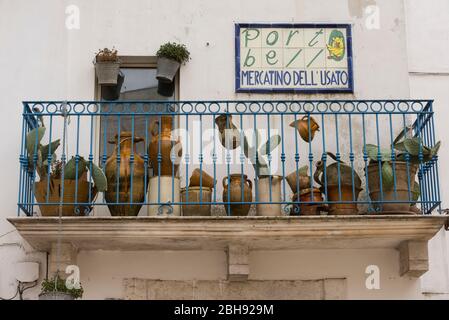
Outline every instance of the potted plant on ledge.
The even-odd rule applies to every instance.
[[[74,287],[70,288],[66,285],[66,281],[59,277],[59,275],[55,275],[52,279],[45,279],[42,283],[41,293],[39,295],[39,300],[73,300],[81,298],[83,293],[83,289],[79,283],[79,288]]]
[[[57,161],[55,153],[60,144],[60,139],[56,140],[44,146],[40,143],[46,131],[46,127],[39,127],[30,131],[26,137],[26,146],[28,157],[29,168],[36,171],[39,176],[40,181],[34,183],[34,191],[36,199],[39,205],[42,216],[59,216],[59,207],[58,203],[62,203],[61,209],[64,216],[85,215],[91,210],[91,206],[79,205],[94,201],[97,192],[104,192],[107,188],[107,182],[106,177],[101,169],[92,162],[86,161],[82,156],[73,157],[65,164],[61,161]],[[94,183],[94,187],[87,179],[87,171],[90,171]]]
[[[371,200],[376,202],[374,208],[385,213],[413,213],[417,211],[414,206],[420,195],[420,189],[419,184],[415,179],[418,168],[420,164],[424,164],[432,160],[438,153],[440,146],[440,140],[432,147],[425,146],[419,137],[404,137],[410,129],[406,127],[394,141],[390,149],[383,149],[375,145],[367,144],[365,150],[369,158],[369,163],[367,167],[367,174],[369,191]]]
[[[257,201],[262,203],[256,205],[256,213],[260,216],[280,216],[283,214],[281,202],[281,182],[283,178],[282,176],[272,174],[268,155],[270,155],[281,142],[281,136],[277,134],[271,136],[263,143],[259,130],[254,130],[252,142],[254,142],[251,146],[246,135],[244,137],[244,154],[250,161],[253,166],[257,179],[255,179],[257,189],[258,197]]]
[[[97,77],[98,79],[98,83],[103,86],[113,86],[117,85],[120,67],[120,60],[117,55],[117,51],[114,47],[112,50],[105,48],[104,49],[100,49],[98,53],[96,54],[94,63]]]
[[[157,64],[157,73],[156,78],[159,80],[160,86],[164,87],[163,84],[172,83],[175,76],[181,65],[188,61],[190,58],[190,54],[185,45],[181,44],[173,43],[169,42],[162,45],[157,52],[158,61]]]

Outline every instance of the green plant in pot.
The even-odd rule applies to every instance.
[[[41,289],[41,293],[39,295],[39,300],[73,300],[81,298],[83,294],[83,289],[80,283],[78,287],[74,286],[71,288],[67,285],[66,280],[62,279],[57,273],[53,278],[49,279],[44,279],[42,283]]]
[[[121,61],[119,59],[117,50],[114,48],[111,49],[105,48],[99,50],[96,54],[94,62],[98,83],[103,86],[116,86],[118,81]]]
[[[64,216],[84,215],[90,211],[91,207],[85,204],[94,201],[97,192],[104,192],[107,188],[107,184],[106,177],[101,169],[92,162],[86,160],[82,157],[78,157],[78,161],[74,156],[66,164],[56,159],[56,151],[60,144],[60,140],[58,139],[46,145],[41,144],[46,128],[42,126],[34,129],[29,132],[26,137],[26,147],[28,162],[28,167],[31,171],[36,170],[40,180],[34,183],[34,194],[39,205],[42,216],[58,216],[60,207],[58,204],[62,201],[61,211]],[[87,172],[90,172],[94,185],[87,180]],[[72,203],[79,203],[85,205],[75,205]],[[51,206],[45,203],[53,203]]]
[[[326,167],[324,171],[324,161],[319,161],[315,164],[317,168],[314,174],[314,180],[321,186],[320,189],[322,193],[327,194],[328,201],[333,202],[329,204],[329,214],[334,215],[350,215],[357,214],[357,202],[358,196],[361,190],[361,179],[355,170],[349,165],[340,160],[332,152],[327,152],[326,154],[335,161]],[[344,203],[337,203],[339,202],[346,202]]]
[[[419,164],[423,164],[433,159],[438,153],[441,143],[437,142],[432,148],[424,145],[421,138],[417,137],[406,137],[407,133],[412,129],[406,127],[398,136],[394,141],[390,149],[384,149],[372,144],[367,144],[365,150],[369,158],[369,163],[367,167],[367,175],[369,191],[371,200],[376,202],[374,208],[385,213],[407,213],[419,211],[415,206],[416,202],[420,195],[420,188],[419,184],[415,179]],[[383,201],[392,201],[386,203]]]
[[[157,52],[158,61],[157,64],[157,73],[156,78],[160,81],[168,83],[172,82],[180,66],[186,62],[190,59],[190,53],[187,49],[185,45],[181,44],[173,43],[169,42],[162,45]]]
[[[272,175],[271,172],[268,160],[268,155],[272,153],[281,141],[281,136],[277,134],[270,137],[265,141],[263,141],[259,131],[254,129],[252,140],[253,143],[250,145],[248,138],[245,134],[244,139],[244,143],[243,147],[245,156],[249,159],[254,168],[255,174],[257,176],[256,183],[257,188],[258,202],[266,202],[261,204],[256,204],[256,209],[257,215],[264,216],[278,216],[282,215],[281,194],[281,184],[283,177],[278,175]],[[271,204],[269,202],[278,202]]]

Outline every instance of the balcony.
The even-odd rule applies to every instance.
[[[78,249],[156,250],[227,249],[229,254],[229,274],[240,278],[247,270],[232,271],[233,259],[247,261],[247,250],[333,248],[399,248],[401,255],[401,274],[419,275],[427,270],[427,242],[447,221],[446,215],[432,215],[440,206],[438,171],[438,143],[435,138],[432,101],[425,100],[327,101],[148,101],[24,102],[18,202],[19,217],[8,219],[36,249],[50,251],[58,238]]]

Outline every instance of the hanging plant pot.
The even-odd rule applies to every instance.
[[[75,300],[75,298],[71,295],[67,293],[63,292],[54,291],[54,292],[41,293],[39,296],[39,300]]]
[[[160,82],[172,82],[176,74],[180,67],[180,63],[178,61],[164,57],[159,57],[157,63],[157,73],[156,77],[159,81]]]
[[[158,82],[158,94],[162,96],[169,97],[173,96],[173,95],[175,88],[174,82],[167,82],[160,80]]]
[[[101,85],[112,86],[117,85],[119,72],[120,64],[119,62],[111,62],[107,61],[105,62],[96,62],[95,64],[96,74],[98,79],[98,83]]]
[[[120,65],[120,60],[117,55],[117,50],[113,48],[112,50],[106,48],[99,50],[95,57],[94,62],[96,73],[98,79],[98,83],[103,86],[113,86],[117,85]]]
[[[117,84],[112,86],[108,85],[109,86],[103,86],[101,89],[101,95],[102,99],[110,101],[117,100],[119,99],[122,85],[123,85],[125,77],[123,73],[119,71],[117,79]]]

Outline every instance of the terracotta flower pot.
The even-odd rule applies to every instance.
[[[108,187],[105,193],[105,198],[112,216],[134,216],[138,215],[144,201],[147,188],[147,183],[145,186],[145,164],[143,159],[136,151],[135,144],[144,140],[138,137],[134,137],[134,141],[132,141],[132,132],[123,131],[120,136],[120,141],[118,141],[118,135],[115,136],[115,140],[108,142],[116,144],[114,151],[111,156],[107,159],[105,166],[105,172],[108,183]],[[120,144],[120,162],[118,168],[117,157],[118,147]],[[135,161],[131,164],[131,157],[132,153]],[[118,203],[130,203],[129,205],[121,204],[116,204],[118,199]]]
[[[182,204],[182,216],[211,216],[211,204],[210,206],[211,199],[212,189],[207,187],[188,187],[188,194],[186,188],[181,189],[181,203],[199,203],[197,204]],[[208,204],[198,204],[200,203],[210,203]]]
[[[180,141],[177,142],[172,139],[173,121],[173,116],[161,116],[160,121],[158,120],[154,123],[151,130],[152,134],[152,138],[149,147],[149,154],[155,175],[170,176],[177,176],[179,167],[179,163],[172,164],[171,153],[174,152],[177,158],[182,157],[182,147]],[[161,161],[159,164],[159,152]]]
[[[408,164],[402,161],[396,161],[395,165],[391,164],[392,171],[394,168],[394,173],[396,181],[396,191],[395,193],[394,185],[388,189],[382,188],[382,193],[380,186],[380,179],[378,162],[371,162],[368,166],[368,184],[370,197],[372,201],[397,201],[403,203],[377,203],[373,204],[375,208],[381,211],[387,211],[389,214],[397,212],[398,213],[411,212],[411,206],[414,204],[412,200],[414,183],[417,170],[417,166],[413,164]]]
[[[63,202],[61,215],[66,216],[86,215],[91,211],[92,206],[75,205],[72,203],[89,203],[89,191],[90,193],[90,199],[92,203],[95,199],[97,191],[92,184],[84,180],[78,180],[78,185],[75,180],[64,180],[64,190],[62,190],[62,180],[58,179],[50,179],[48,184],[46,179],[35,183],[35,195],[36,199],[39,204],[40,211],[42,216],[59,216],[59,205],[44,205],[47,201],[47,185],[49,190],[48,199],[48,203],[59,203],[62,192],[64,193],[62,202]],[[66,203],[71,203],[73,204],[64,204]]]
[[[355,187],[354,189],[355,193],[353,198],[353,189],[352,185],[341,185],[339,190],[339,185],[327,185],[327,195],[329,201],[342,202],[354,202],[352,203],[330,203],[328,206],[330,215],[354,215],[358,214],[357,203],[358,195],[362,189]],[[322,187],[320,191],[324,193],[324,188]]]
[[[233,216],[247,216],[250,209],[251,204],[247,203],[245,204],[233,204],[233,202],[252,202],[252,182],[248,180],[246,175],[243,175],[243,180],[241,174],[232,174],[229,176],[230,182],[228,186],[228,177],[224,177],[222,182],[223,184],[223,201],[227,204],[224,204],[227,214]],[[225,202],[231,202],[228,204]]]
[[[195,168],[197,169],[194,169],[190,178],[189,187],[197,187],[201,186],[213,189],[215,186],[216,182],[213,178],[213,177],[208,174],[204,171],[202,171],[198,168]]]
[[[300,192],[299,201],[298,200],[298,193],[295,193],[292,198],[292,202],[298,202],[298,204],[294,204],[291,210],[291,215],[302,215],[307,216],[314,215],[318,215],[320,210],[324,208],[324,204],[307,204],[307,202],[323,202],[323,198],[321,192],[317,187],[312,189],[308,188],[304,189]]]
[[[257,185],[258,197],[257,202],[268,202],[264,204],[256,204],[256,214],[259,216],[282,216],[282,204],[280,204],[281,200],[281,182],[283,177],[275,175],[273,176],[262,176],[257,179]],[[279,202],[271,204],[269,202]]]

